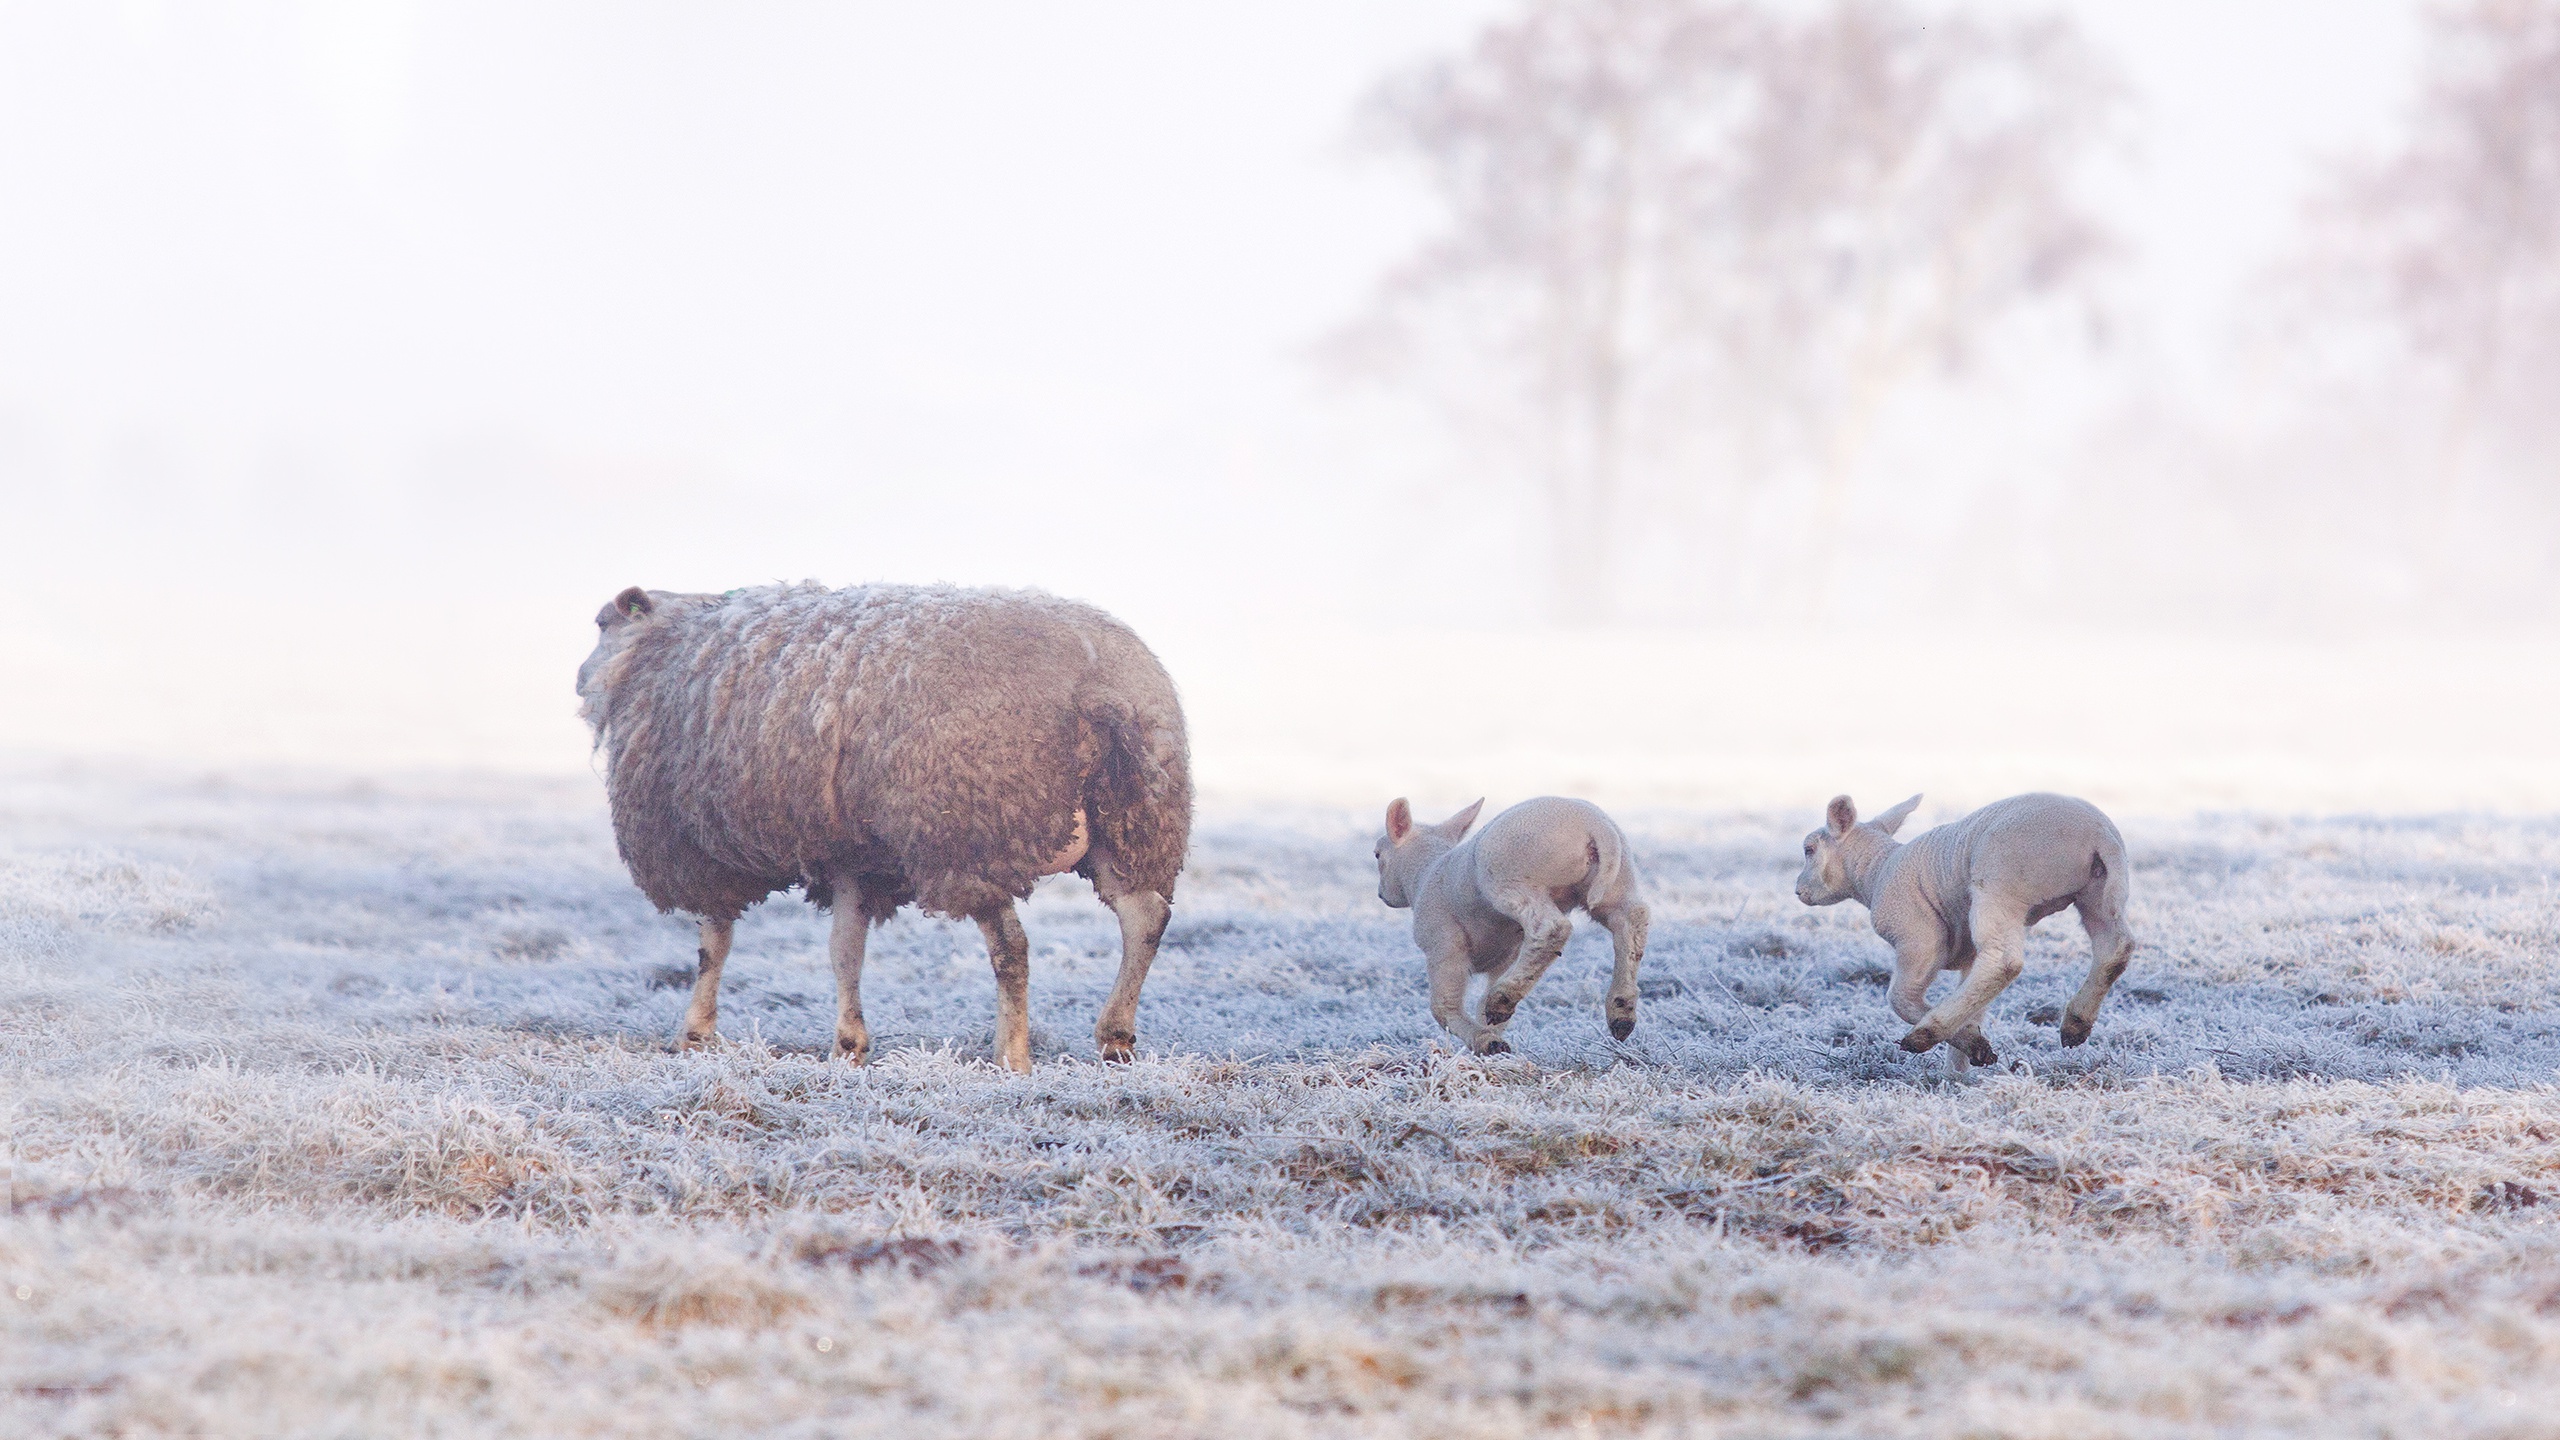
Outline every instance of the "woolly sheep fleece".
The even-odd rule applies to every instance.
[[[824,906],[838,878],[860,877],[881,911],[912,899],[937,915],[973,915],[1029,893],[1051,858],[1073,845],[1080,810],[1090,825],[1090,848],[1076,870],[1089,879],[1106,855],[1131,888],[1170,897],[1188,845],[1192,799],[1183,719],[1170,678],[1133,632],[1099,609],[1035,592],[885,585],[837,590],[806,584],[697,595],[656,592],[598,616],[603,638],[579,679],[584,711],[606,756],[615,835],[633,880],[658,908],[729,920],[773,892],[797,884]]]
[[[1148,994],[1148,1038],[1130,1067],[1085,1061],[1081,1024],[1116,977],[1118,928],[1073,876],[1036,888],[1035,1074],[990,1066],[992,980],[974,927],[904,912],[875,932],[874,1065],[831,1066],[827,923],[804,906],[762,906],[741,921],[725,1044],[669,1053],[692,968],[691,926],[658,916],[622,873],[593,780],[381,782],[0,771],[0,1435],[1230,1436],[2547,1436],[2560,1409],[2560,1005],[2560,820],[2123,816],[2145,953],[2092,1044],[2064,1050],[2053,1026],[2087,956],[2067,918],[2030,931],[2027,970],[1985,1024],[2005,1060],[1967,1083],[1895,1048],[1887,950],[1852,907],[1808,910],[1787,892],[1811,813],[1620,812],[1656,911],[1641,1030],[1621,1046],[1590,1019],[1609,972],[1607,936],[1587,925],[1512,1023],[1513,1057],[1459,1056],[1434,1026],[1405,918],[1376,901],[1370,809],[1211,811]]]

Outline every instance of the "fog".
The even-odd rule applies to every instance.
[[[1407,772],[1448,793],[1575,784],[1631,798],[1811,803],[1853,779],[1907,790],[2063,783],[2165,806],[2231,800],[2318,806],[2560,804],[2560,777],[2532,720],[2551,688],[2552,436],[2502,421],[2540,374],[2523,344],[2448,389],[2330,283],[2342,167],[2385,167],[2420,131],[2430,32],[2410,3],[1975,5],[1985,26],[2061,16],[2121,93],[2058,170],[2098,244],[2084,272],[1967,332],[1964,363],[1893,370],[1823,470],[1733,450],[1737,387],[1658,366],[1661,408],[1633,412],[1602,596],[1574,601],[1529,455],[1545,399],[1489,379],[1467,301],[1427,317],[1456,368],[1342,361],[1386,283],[1453,225],[1423,166],[1363,128],[1377,94],[1521,12],[1489,4],[773,6],[158,5],[0,7],[0,521],[10,541],[0,747],[41,762],[569,769],[588,763],[569,688],[596,606],[625,584],[702,590],[794,578],[1028,584],[1099,601],[1147,633],[1185,684],[1212,793],[1355,799]],[[1813,25],[1828,7],[1769,5],[1772,25]]]

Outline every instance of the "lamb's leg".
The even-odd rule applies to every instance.
[[[1031,1070],[1027,1005],[1028,943],[1013,902],[1008,900],[975,916],[987,943],[997,985],[996,1053],[999,1065],[1022,1073]]]
[[[1533,892],[1507,892],[1490,897],[1494,905],[1518,923],[1524,936],[1517,958],[1491,979],[1482,1004],[1486,1024],[1499,1026],[1509,1022],[1519,1005],[1557,959],[1571,938],[1571,922],[1545,894]]]
[[[1135,1024],[1140,993],[1169,920],[1170,904],[1162,894],[1151,890],[1130,890],[1107,856],[1098,858],[1092,869],[1096,892],[1118,919],[1122,942],[1122,956],[1116,983],[1098,1019],[1094,1033],[1098,1049],[1105,1062],[1128,1062],[1134,1058]]]
[[[1945,936],[1932,932],[1920,939],[1897,947],[1895,976],[1888,997],[1895,1014],[1907,1024],[1918,1026],[1931,1011],[1926,992],[1937,974],[1950,966]],[[1948,1036],[1957,1072],[1962,1074],[1973,1064],[1990,1064],[1998,1057],[1976,1027],[1965,1027]],[[1970,945],[1959,948],[1955,968],[1969,978],[1974,958]]]
[[[843,893],[852,886],[841,886],[831,913],[829,957],[836,978],[838,1010],[830,1059],[845,1059],[856,1065],[866,1064],[871,1043],[862,1012],[859,990],[869,928],[873,917],[857,893]]]
[[[1477,1054],[1507,1053],[1510,1048],[1497,1027],[1481,1026],[1466,1011],[1466,990],[1474,970],[1471,958],[1461,937],[1446,937],[1425,949],[1431,1012],[1436,1022]]]
[[[1615,964],[1603,1011],[1611,1036],[1622,1041],[1630,1035],[1636,1023],[1638,1004],[1638,974],[1649,934],[1649,908],[1641,901],[1630,901],[1622,905],[1594,912],[1594,918],[1610,932],[1614,944]]]
[[[2127,967],[2135,943],[2120,917],[2106,907],[2102,898],[2084,896],[2078,903],[2079,915],[2092,947],[2092,966],[2083,984],[2066,1007],[2060,1037],[2065,1046],[2078,1046],[2087,1040],[2102,1002]]]
[[[1968,920],[1969,938],[1976,953],[1973,965],[1956,992],[1927,1013],[1902,1040],[1902,1048],[1919,1054],[1976,1026],[1992,1000],[2013,981],[2023,969],[2025,908],[1989,891],[1974,890]]]
[[[709,1045],[716,1037],[718,991],[723,967],[731,947],[733,921],[705,919],[699,927],[698,971],[684,1020],[679,1049],[694,1049]]]

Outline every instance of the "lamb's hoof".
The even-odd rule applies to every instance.
[[[1479,1053],[1485,1055],[1512,1054],[1512,1047],[1504,1040],[1497,1038],[1485,1043]]]
[[[1622,1041],[1628,1038],[1635,1027],[1635,1020],[1627,1016],[1609,1019],[1608,1027],[1613,1038]]]
[[[850,1044],[840,1035],[835,1042],[829,1054],[829,1061],[843,1061],[858,1067],[867,1064],[869,1046],[867,1039],[857,1044]]]
[[[2061,1043],[2067,1047],[2076,1047],[2086,1042],[2093,1028],[2093,1021],[2087,1021],[2072,1017],[2067,1017],[2062,1025],[2060,1035]]]
[[[1980,1066],[1990,1066],[1997,1062],[1998,1056],[1986,1038],[1976,1035],[1963,1050],[1972,1064]]]
[[[1940,1043],[1942,1038],[1933,1030],[1926,1027],[1915,1027],[1900,1040],[1900,1047],[1909,1053],[1924,1054]]]
[[[716,1034],[709,1032],[687,1032],[680,1036],[675,1048],[678,1053],[702,1050],[710,1048],[716,1043]]]
[[[1515,1013],[1518,1001],[1498,994],[1488,994],[1482,1008],[1485,1022],[1491,1026],[1507,1022]]]
[[[1108,1063],[1126,1064],[1134,1061],[1134,1037],[1114,1037],[1098,1040],[1098,1048],[1102,1060]]]

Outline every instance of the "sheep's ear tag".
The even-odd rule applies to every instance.
[[[646,591],[637,585],[627,588],[615,597],[614,608],[628,619],[637,619],[653,612],[654,605]]]

